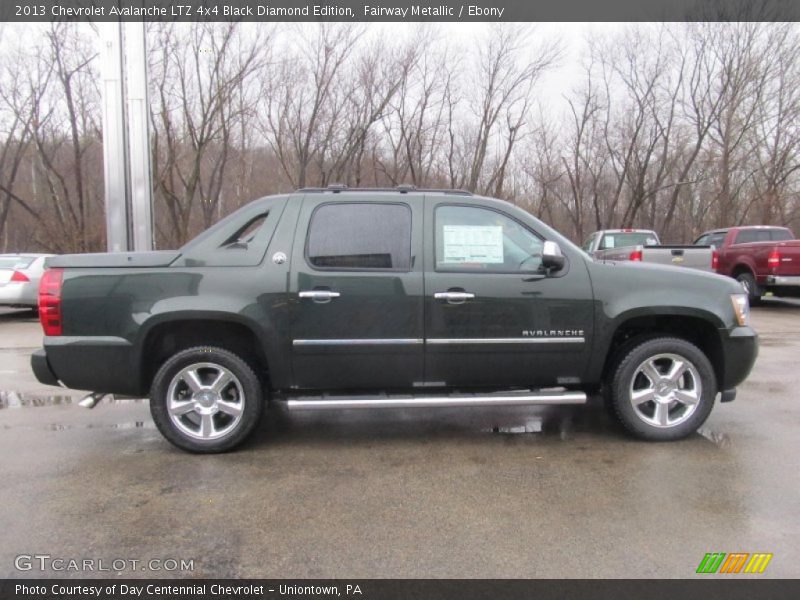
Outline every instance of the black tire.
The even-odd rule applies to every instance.
[[[756,305],[760,303],[762,294],[761,289],[753,275],[749,272],[746,271],[739,274],[736,278],[742,285],[747,294],[751,305]]]
[[[157,428],[167,440],[180,449],[195,453],[219,453],[229,451],[243,442],[253,431],[261,419],[264,401],[261,383],[248,363],[230,351],[215,347],[200,346],[181,351],[165,362],[158,371],[153,381],[150,396],[150,411]],[[196,364],[213,365],[229,372],[235,379],[230,382],[227,393],[233,396],[233,404],[239,407],[241,417],[233,417],[226,414],[213,415],[210,419],[218,421],[222,418],[231,420],[224,424],[231,430],[213,439],[200,439],[181,429],[190,429],[194,421],[200,421],[202,417],[190,410],[175,423],[168,409],[170,388],[178,374]],[[202,435],[202,427],[197,423],[199,430],[195,435]],[[205,367],[212,373],[214,367]]]
[[[660,337],[644,341],[628,350],[627,354],[616,365],[616,369],[610,373],[610,400],[616,416],[628,432],[642,440],[667,441],[681,439],[693,433],[705,422],[713,408],[717,390],[716,378],[711,363],[702,351],[694,345],[683,339],[667,337]],[[692,366],[675,386],[684,385],[699,397],[691,411],[688,404],[655,400],[642,403],[638,408],[634,408],[632,391],[638,382],[648,381],[647,376],[640,371],[640,367],[655,357],[664,357],[668,355],[676,357]],[[656,425],[645,419],[658,420],[662,402],[666,408],[668,422],[671,412],[675,419],[674,424]],[[673,360],[669,358],[660,358],[655,362],[659,368],[664,368],[663,361]],[[652,382],[651,387],[655,388],[660,384]],[[653,415],[647,414],[652,406]]]
[[[612,381],[613,377],[622,361],[632,349],[643,343],[661,337],[657,334],[640,334],[625,341],[615,350],[606,368],[606,373],[611,374],[605,380],[601,388],[601,397],[604,408],[609,416],[613,419],[618,420],[617,413],[614,407]]]

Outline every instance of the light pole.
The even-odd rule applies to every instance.
[[[107,247],[110,252],[151,250],[153,246],[152,186],[149,129],[149,107],[147,77],[146,31],[144,23],[99,23],[101,46],[103,134]]]

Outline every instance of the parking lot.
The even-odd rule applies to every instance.
[[[257,434],[241,451],[225,455],[197,456],[182,453],[164,441],[151,423],[146,400],[105,401],[91,412],[76,406],[81,394],[38,385],[28,367],[28,355],[41,342],[39,324],[28,311],[0,311],[0,451],[3,479],[0,489],[0,575],[7,577],[89,575],[93,573],[18,571],[14,563],[19,554],[111,560],[193,559],[192,577],[620,577],[691,577],[706,552],[769,552],[775,555],[762,577],[798,577],[800,548],[800,489],[797,391],[800,387],[800,302],[772,300],[753,310],[753,324],[761,336],[761,350],[755,369],[734,403],[717,406],[701,433],[681,442],[658,444],[638,442],[626,437],[599,406],[532,409],[472,409],[288,414],[271,408]],[[172,574],[125,570],[123,576],[162,576]]]

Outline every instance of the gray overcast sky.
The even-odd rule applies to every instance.
[[[632,24],[624,23],[568,23],[540,23],[530,24],[532,31],[532,38],[556,38],[561,40],[564,53],[560,66],[547,74],[539,87],[539,97],[542,102],[549,102],[559,106],[562,100],[562,95],[570,90],[577,81],[581,81],[580,70],[581,54],[584,48],[584,41],[588,35],[611,35]],[[478,35],[488,27],[490,23],[437,23],[444,35],[467,44],[470,37]]]
[[[537,90],[537,98],[548,111],[554,110],[556,116],[567,107],[562,96],[571,90],[577,81],[581,81],[580,62],[585,40],[587,35],[609,35],[619,31],[626,26],[637,26],[624,23],[540,23],[530,24],[532,32],[531,40],[556,38],[560,39],[564,53],[559,67],[547,73],[541,81]],[[490,23],[451,23],[444,22],[431,24],[447,42],[468,45],[471,38],[482,35],[494,24]],[[47,25],[43,24],[7,24],[0,24],[0,51],[21,39],[34,42]],[[409,35],[418,27],[419,23],[367,23],[367,35],[390,35],[395,37]],[[295,26],[287,23],[286,27]],[[516,24],[505,24],[512,27]],[[247,26],[255,25],[249,22]]]

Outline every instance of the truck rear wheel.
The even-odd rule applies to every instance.
[[[217,453],[233,449],[251,433],[260,420],[263,408],[263,394],[259,379],[245,361],[229,351],[214,347],[194,347],[178,353],[163,364],[154,378],[150,398],[150,411],[156,426],[168,441],[184,450],[200,453]]]
[[[748,272],[741,272],[736,278],[740,283],[748,295],[749,301],[751,305],[756,305],[760,302],[762,294],[759,286],[754,276]]]
[[[616,415],[627,430],[637,437],[648,440],[665,441],[683,438],[696,431],[705,421],[712,410],[717,392],[716,378],[709,360],[701,350],[689,342],[677,338],[662,337],[648,340],[630,349],[612,374],[611,391],[611,402]]]

